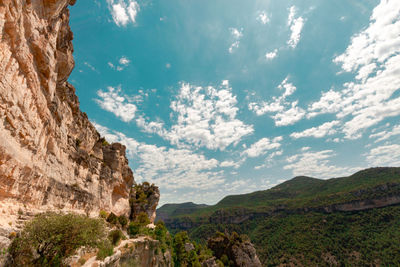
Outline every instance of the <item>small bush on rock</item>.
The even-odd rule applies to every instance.
[[[108,237],[112,244],[114,246],[118,244],[120,240],[124,238],[124,236],[122,232],[120,231],[122,230],[115,229],[117,230],[113,230],[109,233]]]
[[[118,218],[118,221],[122,227],[124,227],[128,224],[128,220],[126,216],[122,215],[121,214]]]
[[[100,210],[99,214],[99,218],[100,217],[104,219],[107,219],[108,215],[108,213],[106,211],[102,210]]]
[[[104,260],[107,257],[112,255],[113,253],[113,246],[109,240],[105,240],[99,244],[98,247],[99,249],[97,254],[96,259],[100,260]]]
[[[111,224],[116,225],[118,222],[118,218],[112,211],[108,216],[106,220],[108,222]]]

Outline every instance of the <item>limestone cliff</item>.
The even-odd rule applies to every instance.
[[[73,35],[69,26],[69,14],[68,5],[73,5],[76,0],[0,0],[0,170],[0,226],[11,225],[16,221],[18,211],[25,210],[36,212],[47,210],[62,210],[97,214],[100,209],[111,211],[118,215],[130,213],[129,195],[134,179],[125,154],[125,147],[117,143],[109,145],[99,134],[89,120],[86,114],[80,111],[79,104],[74,88],[67,80],[74,66],[72,41]]]
[[[96,253],[93,253],[82,251],[75,256],[67,260],[67,266],[76,267],[82,266],[83,267],[111,267],[126,266],[149,267],[169,267],[173,266],[172,257],[170,251],[168,250],[164,252],[161,251],[159,241],[146,236],[141,236],[134,239],[123,240],[118,246],[114,248],[114,254],[101,261],[96,259]],[[78,263],[84,259],[84,264]]]
[[[245,240],[236,233],[235,232],[232,234],[224,233],[218,233],[207,241],[207,246],[212,250],[214,254],[217,258],[222,259],[226,257],[229,262],[229,266],[240,267],[244,266],[261,267],[261,263],[256,253],[256,250],[251,242],[247,240]]]

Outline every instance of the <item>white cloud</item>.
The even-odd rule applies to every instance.
[[[224,161],[220,163],[220,167],[226,167],[224,168],[230,167],[234,167],[232,168],[238,169],[241,165],[244,162],[242,161],[235,161],[231,160],[227,160],[225,161]]]
[[[257,16],[257,20],[261,22],[261,23],[265,25],[266,24],[270,21],[270,20],[266,12],[264,11],[263,11]]]
[[[138,122],[138,126],[149,132],[156,133],[173,144],[182,147],[192,146],[197,147],[206,147],[209,149],[218,149],[223,150],[230,145],[235,145],[246,135],[253,133],[253,127],[244,123],[236,118],[238,110],[236,96],[233,95],[228,81],[223,81],[221,86],[216,88],[211,86],[206,87],[196,86],[186,83],[182,83],[179,93],[174,101],[172,101],[170,106],[172,110],[171,116],[171,121],[176,121],[169,130],[165,129],[161,123],[147,123],[141,119]]]
[[[274,51],[266,53],[265,56],[267,60],[269,60],[274,59],[277,55],[278,51],[276,48]]]
[[[240,30],[236,28],[231,28],[229,29],[231,33],[231,35],[232,35],[234,39],[240,39],[243,35],[243,29],[240,29]]]
[[[399,166],[400,164],[400,145],[396,144],[391,144],[393,145],[385,145],[381,146],[371,149],[369,153],[367,155],[367,160],[370,166]]]
[[[117,65],[111,62],[108,62],[109,67],[115,70],[120,71],[124,70],[130,64],[131,60],[128,58],[124,56],[122,56],[118,61]],[[119,62],[119,66],[118,64]]]
[[[228,53],[233,53],[235,49],[239,47],[240,42],[238,41],[234,41],[236,42],[233,42],[231,46],[230,46],[228,50],[230,52]]]
[[[163,136],[167,134],[167,133],[164,128],[164,123],[160,121],[156,122],[148,122],[141,116],[139,116],[136,120],[137,126],[141,128],[144,132],[151,133],[155,133],[161,136]]]
[[[96,68],[89,63],[88,62],[84,62],[84,66],[85,65],[92,70],[92,71],[97,72]]]
[[[291,107],[288,109],[278,113],[272,116],[273,120],[274,119],[276,127],[277,126],[286,126],[291,125],[297,122],[302,119],[305,115],[305,111],[301,108],[297,106],[298,102],[299,101],[296,101],[291,103]]]
[[[339,122],[341,121],[334,120],[336,121],[327,122],[317,127],[313,127],[305,130],[302,132],[295,132],[290,135],[292,138],[296,139],[306,137],[310,137],[321,138],[326,136],[335,134],[338,131],[333,128],[341,123]]]
[[[301,34],[304,24],[305,20],[301,17],[295,18],[296,10],[295,5],[290,8],[288,19],[288,26],[290,27],[291,33],[290,39],[289,39],[287,43],[291,48],[295,48],[300,40],[301,36]]]
[[[310,117],[326,113],[336,113],[337,118],[344,120],[343,131],[347,139],[353,139],[361,137],[364,130],[380,122],[386,118],[400,115],[400,97],[394,95],[400,88],[400,48],[400,2],[396,0],[382,0],[374,9],[368,27],[352,37],[351,42],[344,53],[335,58],[334,62],[341,64],[343,71],[356,73],[356,81],[345,83],[341,91],[330,91],[323,94],[320,100],[309,105]]]
[[[229,48],[229,50],[228,48],[229,53],[233,53],[235,49],[239,48],[240,40],[243,36],[243,29],[240,29],[240,30],[236,28],[229,28],[229,30],[231,34],[233,41],[233,42]]]
[[[129,23],[131,23],[135,24],[136,22],[136,17],[140,9],[139,5],[136,1],[132,0],[107,0],[112,17],[117,26],[125,26]]]
[[[122,56],[119,61],[120,64],[126,66],[128,66],[130,62],[130,61],[127,57],[123,56]]]
[[[248,105],[249,110],[253,111],[259,116],[263,115],[267,113],[274,113],[276,114],[270,117],[275,120],[275,126],[285,126],[293,124],[300,120],[305,116],[306,112],[302,108],[298,107],[298,101],[289,102],[287,99],[290,96],[296,91],[296,87],[291,83],[288,82],[288,77],[277,87],[281,90],[284,90],[283,94],[279,97],[273,97],[271,102],[266,102],[264,101],[260,103],[252,102]]]
[[[395,125],[391,130],[387,131],[383,131],[376,133],[370,135],[369,138],[374,139],[372,138],[377,138],[375,141],[375,143],[383,141],[388,139],[393,136],[400,135],[400,125]]]
[[[258,141],[250,146],[250,147],[243,152],[242,155],[245,155],[249,157],[257,157],[259,156],[267,153],[267,151],[279,148],[281,146],[280,141],[284,140],[283,139],[280,135],[272,140],[268,138],[263,138]]]
[[[293,176],[299,176],[304,175],[323,179],[328,178],[338,177],[350,174],[359,169],[357,168],[342,167],[336,166],[330,162],[330,159],[336,155],[332,150],[312,151],[306,150],[305,152],[288,157],[286,160],[289,163],[283,168],[287,170],[292,170]]]
[[[93,123],[101,135],[111,142],[119,142],[126,146],[128,158],[136,163],[138,166],[134,171],[136,181],[149,181],[156,184],[162,188],[171,190],[178,189],[187,188],[205,190],[213,189],[222,185],[225,181],[221,171],[216,170],[220,163],[215,159],[208,159],[203,155],[194,153],[186,149],[176,149],[156,146],[140,142],[119,132],[113,131],[103,126]]]
[[[273,166],[274,162],[274,158],[278,156],[282,156],[283,154],[283,150],[279,150],[277,151],[273,151],[272,153],[268,154],[267,158],[265,159],[265,163],[261,165],[257,166],[254,167],[254,169],[258,170],[263,168],[267,168]]]
[[[96,103],[98,103],[102,109],[112,112],[115,116],[120,117],[122,121],[127,122],[131,121],[135,117],[135,113],[137,109],[135,104],[134,105],[129,97],[123,95],[120,86],[116,88],[109,86],[106,91],[99,90],[97,93],[99,99],[95,99]]]

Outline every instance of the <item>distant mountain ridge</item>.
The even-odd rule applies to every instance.
[[[247,194],[227,196],[213,206],[207,206],[187,203],[170,205],[166,204],[157,211],[158,215],[164,212],[169,215],[163,220],[171,232],[186,230],[193,239],[202,243],[216,231],[235,231],[241,234],[247,234],[256,248],[261,261],[265,266],[289,263],[306,266],[325,265],[357,265],[370,264],[375,259],[383,265],[400,265],[400,257],[387,256],[400,247],[400,168],[396,167],[367,168],[350,176],[324,180],[303,176],[296,177],[270,189]],[[399,238],[391,243],[392,238]]]
[[[311,208],[321,207],[349,202],[382,197],[386,196],[390,193],[391,195],[400,194],[400,168],[396,167],[380,167],[365,169],[347,177],[333,178],[325,180],[304,176],[297,176],[270,189],[266,190],[258,191],[246,194],[226,196],[215,205],[209,206],[202,204],[195,204],[191,202],[176,204],[166,204],[157,210],[157,219],[170,219],[189,216],[197,219],[206,215],[210,215],[221,209],[233,209],[242,208],[260,212],[269,212],[277,208],[280,209],[284,207],[288,209]]]
[[[192,202],[184,202],[186,203],[172,204],[166,204],[161,207],[157,210],[157,216],[156,220],[162,220],[164,221],[168,219],[172,216],[176,216],[182,214],[189,214],[196,211],[196,210],[204,208],[209,207],[209,205],[203,204],[196,204]]]

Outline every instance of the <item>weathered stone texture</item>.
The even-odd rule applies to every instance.
[[[0,7],[0,211],[1,215],[0,226],[10,223],[20,208],[38,211],[61,209],[65,211],[96,213],[101,209],[113,212],[118,215],[123,214],[130,215],[129,194],[134,179],[125,154],[125,146],[116,143],[109,145],[104,141],[84,113],[80,111],[78,99],[74,87],[66,81],[74,66],[72,41],[73,35],[69,26],[69,14],[68,5],[74,4],[75,0],[0,0]]]

